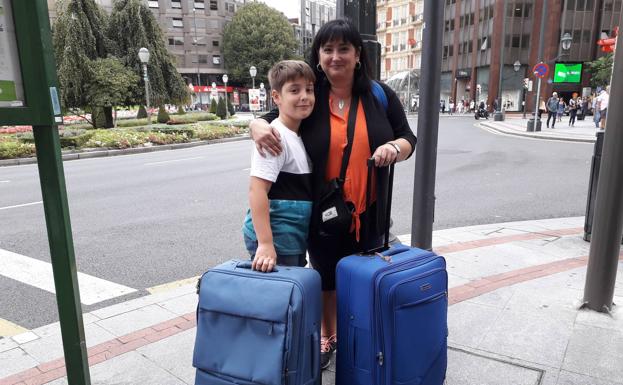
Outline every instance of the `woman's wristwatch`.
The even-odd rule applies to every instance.
[[[397,154],[400,154],[401,152],[399,145],[393,142],[387,142],[387,144],[392,145],[390,146],[394,147],[397,152]]]

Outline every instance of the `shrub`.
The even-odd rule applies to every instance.
[[[165,127],[159,128],[161,127],[152,128],[152,132],[156,132],[165,134],[174,135],[184,136],[188,139],[192,139],[194,137],[195,131],[192,127],[187,126],[179,127]]]
[[[170,119],[167,123],[167,124],[172,125],[195,123],[198,121],[196,115],[192,115],[188,114],[190,115],[180,116],[175,116]]]
[[[60,143],[61,147],[64,148],[68,147],[77,148],[81,147],[94,135],[94,131],[87,131],[83,129],[81,130],[67,130],[59,131]]]
[[[117,126],[121,128],[131,127],[135,127],[144,126],[148,125],[148,121],[147,117],[142,119],[134,119],[118,120],[117,122]]]
[[[204,140],[211,140],[224,138],[236,136],[247,132],[247,130],[242,128],[234,127],[223,126],[207,125],[199,125],[196,131],[196,135],[199,139]]]
[[[35,148],[34,144],[28,143],[22,143],[14,141],[0,141],[0,159],[10,159],[24,157],[32,157],[36,155]]]
[[[139,108],[136,119],[144,119],[148,117],[146,109],[142,104]]]
[[[59,131],[61,129],[93,129],[93,127],[91,124],[85,123],[77,123],[73,124],[63,124],[65,125],[59,127]]]
[[[34,134],[31,132],[26,132],[24,133],[20,133],[16,135],[16,136],[19,141],[20,142],[25,143],[29,143],[34,144],[35,140],[34,139]]]
[[[164,106],[160,106],[159,109],[158,113],[157,120],[159,123],[167,123],[170,119],[170,117]]]
[[[104,112],[104,108],[100,107],[97,107],[93,109],[93,120],[95,128],[105,128],[106,126],[106,117]]]
[[[225,102],[223,98],[219,98],[216,115],[221,119],[225,119],[227,115],[226,107]]]
[[[215,98],[212,98],[210,103],[210,107],[209,112],[213,114],[216,114],[217,110],[217,102]]]
[[[147,142],[148,140],[149,133],[132,130],[118,129],[110,129],[106,130],[95,130],[91,139],[89,139],[85,146],[90,147],[100,147],[117,148],[121,149],[125,148],[136,147]]]
[[[218,120],[219,118],[217,115],[212,113],[199,112],[197,113],[188,114],[197,120],[195,121],[205,121]]]
[[[229,112],[230,116],[236,115],[235,114],[235,110],[232,104],[230,99],[228,97],[227,104],[227,108]]]
[[[186,112],[182,106],[180,104],[177,109],[177,113],[178,115],[182,115],[186,114]]]

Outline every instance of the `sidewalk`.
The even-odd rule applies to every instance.
[[[556,123],[555,128],[546,128],[547,116],[542,119],[542,130],[535,132],[527,132],[527,124],[530,114],[524,120],[521,115],[514,115],[506,114],[505,120],[496,122],[491,116],[488,120],[479,120],[481,127],[499,133],[510,135],[527,137],[540,139],[570,141],[582,142],[586,142],[590,143],[595,142],[597,130],[591,116],[587,116],[585,120],[576,121],[574,127],[568,126],[569,116],[563,116],[562,121]]]
[[[444,230],[434,232],[434,251],[446,257],[449,277],[449,340],[447,385],[537,384],[546,385],[623,385],[623,311],[616,307],[613,316],[578,309],[583,295],[589,244],[582,240],[583,217],[484,225]],[[195,331],[195,309],[197,301],[194,284],[189,284],[91,312],[84,315],[92,384],[170,385],[194,384],[194,370],[191,365]],[[66,384],[59,325],[55,323],[10,338],[0,339],[0,385],[31,384]],[[614,302],[623,304],[623,263],[620,262]],[[334,365],[324,373],[323,384],[334,384]],[[406,235],[400,239],[404,242],[410,241]]]

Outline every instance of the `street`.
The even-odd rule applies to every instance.
[[[247,206],[247,189],[251,142],[244,141],[135,155],[72,161],[64,163],[78,271],[84,288],[83,311],[89,311],[147,294],[147,288],[196,276],[215,264],[233,258],[246,258],[240,229]],[[592,149],[592,144],[535,140],[494,134],[477,127],[471,115],[440,118],[436,192],[435,229],[520,220],[577,216],[584,215]],[[14,295],[0,297],[0,318],[29,330],[57,320],[56,300],[50,280],[51,274],[47,237],[36,165],[0,168],[0,259],[14,261],[0,269],[0,291]],[[413,157],[396,169],[393,209],[394,234],[410,233],[412,204],[414,161]],[[411,121],[415,132],[416,121]],[[85,292],[91,300],[85,301]]]

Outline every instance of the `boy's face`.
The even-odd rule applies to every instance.
[[[278,106],[280,115],[286,115],[289,119],[302,120],[308,117],[311,113],[313,109],[315,101],[314,90],[314,83],[303,78],[303,76],[290,81],[285,82],[280,92],[273,90],[272,95],[273,99]]]

